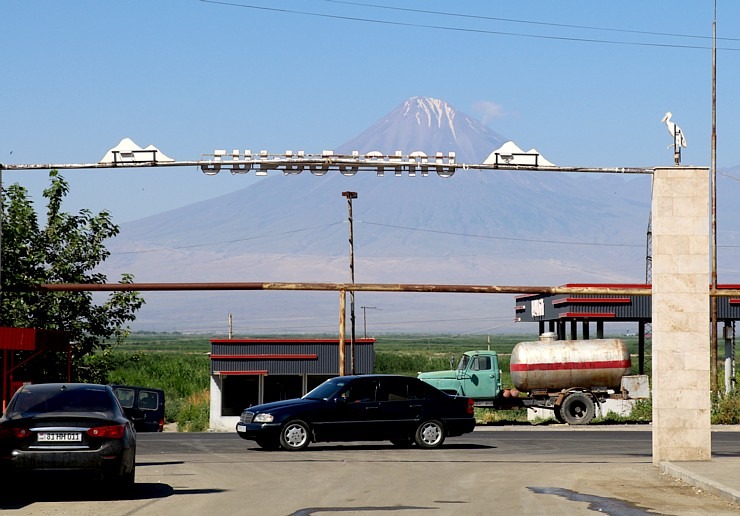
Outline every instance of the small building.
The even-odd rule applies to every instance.
[[[582,339],[590,339],[590,323],[596,323],[597,338],[604,338],[604,322],[637,322],[641,333],[644,325],[650,322],[652,313],[651,296],[651,284],[566,284],[565,287],[592,287],[628,288],[644,290],[644,294],[617,295],[611,294],[536,294],[517,296],[515,311],[518,322],[538,322],[540,335],[546,331],[557,333],[559,340],[578,338],[578,324],[581,324]]]
[[[339,374],[339,339],[213,339],[211,343],[210,428],[216,430],[233,430],[242,411],[248,406],[302,396],[326,380]],[[354,354],[354,373],[359,374],[373,373],[375,361],[374,338],[355,339]],[[353,370],[352,363],[351,343],[348,338],[345,342],[345,371],[349,374]]]
[[[0,360],[0,368],[2,372],[2,385],[0,389],[2,398],[0,408],[4,411],[10,399],[17,389],[25,383],[44,380],[44,378],[34,378],[32,374],[32,365],[34,360],[46,353],[54,353],[63,352],[67,354],[67,362],[65,375],[68,382],[71,378],[71,352],[70,337],[67,332],[61,331],[30,328],[0,327],[0,349],[2,353]]]

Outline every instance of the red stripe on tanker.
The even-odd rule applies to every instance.
[[[561,363],[560,362],[550,363],[522,364],[516,364],[511,366],[511,371],[555,370],[580,369],[600,369],[617,368],[621,370],[627,368],[631,368],[631,360],[620,360],[618,361],[575,362]]]

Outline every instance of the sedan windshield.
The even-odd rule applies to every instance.
[[[334,379],[330,379],[315,388],[302,397],[305,399],[320,399],[327,400],[333,397],[346,385],[346,381]]]

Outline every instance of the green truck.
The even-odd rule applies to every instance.
[[[473,398],[476,407],[505,410],[525,408],[549,411],[558,421],[574,425],[588,424],[595,416],[599,407],[610,400],[627,401],[649,397],[649,378],[645,375],[632,375],[630,354],[626,344],[619,339],[557,340],[554,334],[546,333],[537,341],[519,343],[513,349],[510,362],[512,387],[503,387],[497,352],[489,350],[466,351],[455,370],[418,373],[419,378],[445,392]]]

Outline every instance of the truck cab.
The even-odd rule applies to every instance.
[[[477,400],[496,398],[502,390],[502,384],[498,359],[496,351],[478,350],[476,351],[468,351],[463,354],[456,369],[452,370],[419,373],[418,378],[446,393],[470,397]]]

